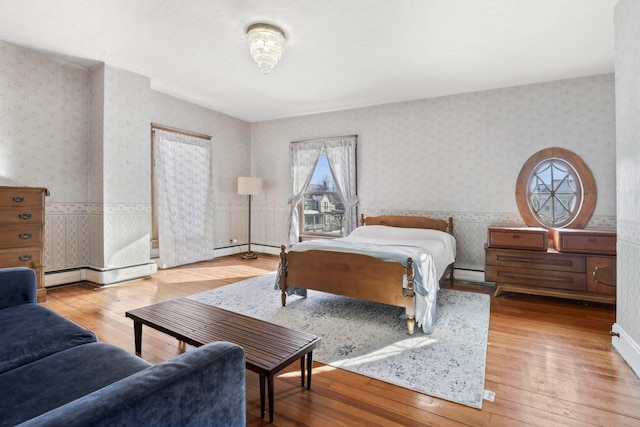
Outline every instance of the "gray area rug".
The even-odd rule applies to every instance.
[[[286,308],[281,306],[280,291],[274,288],[275,272],[193,295],[188,298],[295,329],[322,336],[321,346],[314,351],[314,357],[317,361],[440,398],[481,409],[483,398],[490,303],[489,295],[445,289],[439,291],[435,321],[432,334],[426,335],[418,328],[413,336],[408,336],[402,308],[359,300],[310,290],[307,298],[288,296]]]

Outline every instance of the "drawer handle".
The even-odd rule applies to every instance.
[[[13,197],[12,200],[17,203],[20,203],[24,201],[24,197],[16,196],[17,197]]]
[[[511,236],[513,237],[511,238],[516,239],[520,239],[521,236],[516,234],[515,234]]]
[[[572,279],[569,277],[550,277],[541,279],[539,275],[532,275],[512,273],[505,273],[499,272],[498,274],[500,278],[510,279],[508,278],[517,279],[530,279],[539,281],[544,280],[544,282],[551,283],[568,284],[572,283]]]
[[[592,237],[588,239],[588,242],[593,243],[597,243],[598,239],[594,237]]]
[[[17,216],[21,219],[24,220],[26,220],[31,219],[32,215],[33,214],[27,213],[22,213]]]
[[[21,255],[19,258],[19,260],[24,262],[29,261],[32,259],[32,255]]]
[[[30,233],[20,233],[19,236],[20,239],[24,239],[24,240],[32,238],[32,234]]]

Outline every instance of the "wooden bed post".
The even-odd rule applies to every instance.
[[[406,271],[407,281],[407,285],[406,289],[403,289],[405,297],[409,298],[409,303],[405,305],[407,318],[407,326],[409,335],[413,335],[415,327],[415,304],[414,281],[414,275],[413,262],[412,258],[407,258],[407,267]]]
[[[454,263],[449,264],[449,277],[450,285],[453,289],[454,283]],[[448,220],[448,227],[447,232],[451,235],[453,236],[453,226],[454,228],[453,221],[453,217],[449,217]]]
[[[286,292],[287,286],[286,279],[287,271],[286,246],[281,244],[280,261],[280,272],[279,285],[281,292],[281,297],[282,307],[286,306]]]

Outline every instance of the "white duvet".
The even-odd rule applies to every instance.
[[[416,323],[422,328],[425,333],[430,333],[435,313],[435,303],[440,279],[448,266],[455,261],[456,247],[455,238],[450,234],[436,230],[411,228],[403,228],[379,225],[371,225],[357,228],[347,237],[335,239],[305,241],[292,246],[288,251],[327,250],[339,252],[356,253],[372,256],[384,260],[400,262],[406,267],[406,258],[411,257],[414,263],[414,286],[416,293]]]

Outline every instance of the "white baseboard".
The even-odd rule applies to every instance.
[[[146,264],[113,269],[98,269],[85,267],[73,270],[45,273],[45,287],[49,287],[84,281],[88,281],[100,285],[106,285],[139,278],[144,277],[157,272],[157,266],[153,261]]]
[[[481,283],[485,281],[484,271],[457,269],[454,268],[454,279],[457,280]]]
[[[275,247],[262,245],[258,245],[252,244],[252,250],[253,250],[257,252],[264,253],[272,255],[279,256],[280,252],[280,248],[279,247]]]
[[[622,357],[629,365],[635,373],[636,375],[640,377],[640,347],[622,328],[619,324],[615,323],[612,328],[612,331],[619,334],[619,336],[612,336],[612,343],[613,345]]]
[[[214,249],[214,258],[232,255],[238,255],[248,251],[248,244],[243,244],[245,245],[241,245],[226,247],[224,248]],[[252,244],[251,248],[252,252],[268,254],[278,256],[280,253],[280,248],[270,246],[262,245]]]

